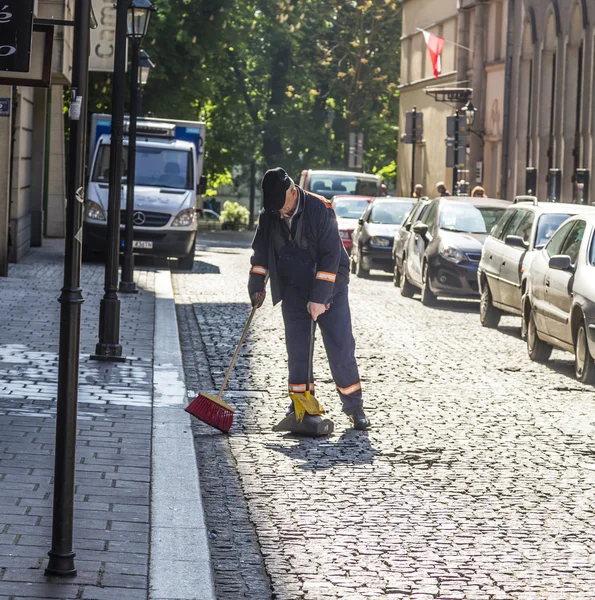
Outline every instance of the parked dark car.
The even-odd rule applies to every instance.
[[[414,200],[410,198],[386,197],[377,198],[368,206],[352,236],[353,242],[351,257],[351,269],[359,278],[367,275],[371,269],[377,269],[392,272],[392,248],[394,238],[403,221],[413,204]]]
[[[561,224],[569,217],[576,214],[595,214],[595,207],[573,204],[542,202],[531,196],[521,196],[516,198],[512,206],[507,209],[485,242],[478,270],[478,281],[481,298],[480,309],[480,321],[483,326],[496,328],[503,312],[522,315],[522,298],[526,291],[527,277],[532,261],[539,250],[543,248]]]
[[[510,204],[506,201],[490,199],[466,197],[446,198],[434,199],[424,213],[421,219],[412,226],[412,234],[408,239],[401,277],[401,294],[406,297],[412,297],[418,287],[421,291],[422,304],[429,305],[433,304],[438,296],[478,297],[479,293],[477,279],[477,270],[481,255],[482,246],[488,234]]]
[[[404,261],[407,242],[411,234],[411,228],[413,224],[420,220],[430,203],[430,199],[423,199],[416,202],[411,209],[403,222],[402,226],[398,229],[393,242],[392,259],[393,257],[393,280],[396,287],[400,286],[401,275]]]
[[[527,292],[523,300],[523,318],[527,324],[526,342],[529,355],[532,360],[544,362],[548,359],[554,346],[575,353],[575,377],[583,383],[595,384],[595,216],[584,214],[575,216],[565,221],[555,233],[543,250],[537,252],[529,271]]]

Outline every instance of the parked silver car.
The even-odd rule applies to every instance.
[[[560,225],[569,217],[578,214],[595,214],[595,206],[587,206],[575,204],[540,202],[534,196],[519,196],[506,211],[485,241],[478,270],[478,283],[481,296],[480,311],[480,323],[486,327],[497,327],[503,312],[521,315],[522,309],[522,298],[525,293],[527,276],[533,259],[536,253],[543,248]]]
[[[554,346],[575,353],[575,376],[584,383],[595,383],[595,244],[594,240],[595,216],[577,215],[565,221],[552,237],[544,249],[535,255],[529,272],[527,292],[523,300],[523,315],[527,329],[526,341],[530,359],[537,361],[547,361]]]

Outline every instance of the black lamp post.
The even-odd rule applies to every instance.
[[[124,257],[119,292],[124,293],[138,293],[134,279],[133,229],[136,150],[136,140],[139,82],[139,55],[141,43],[148,30],[150,15],[155,9],[149,0],[131,0],[128,12],[128,23],[127,34],[131,44],[132,54],[131,58],[130,89],[130,109],[128,139],[128,164],[126,206]]]
[[[156,66],[151,60],[149,54],[143,49],[140,50],[139,71],[139,84],[140,86],[139,91],[138,114],[141,118],[143,114],[142,104],[143,106],[143,97],[144,89],[148,81],[150,70]]]
[[[75,9],[72,80],[70,118],[69,159],[67,185],[66,225],[63,287],[60,299],[60,316],[58,386],[56,421],[56,434],[52,531],[52,541],[48,565],[44,573],[49,576],[73,576],[77,574],[74,561],[73,535],[77,416],[81,307],[83,300],[80,284],[81,266],[81,239],[83,210],[84,168],[88,90],[88,63],[90,40],[91,0],[76,0]]]
[[[112,96],[112,116],[110,149],[106,255],[104,286],[104,295],[100,303],[99,332],[99,340],[96,346],[96,352],[90,358],[95,360],[119,362],[126,361],[122,354],[122,347],[119,341],[120,303],[117,293],[119,248],[120,242],[120,216],[123,161],[124,100],[125,83],[127,16],[130,0],[116,0],[116,18],[113,85]]]

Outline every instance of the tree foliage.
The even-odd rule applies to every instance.
[[[145,47],[156,64],[144,94],[144,109],[162,117],[200,119],[207,121],[208,133],[206,166],[211,175],[231,172],[233,167],[248,165],[254,158],[263,168],[281,164],[296,177],[302,168],[347,167],[349,133],[363,131],[365,138],[365,171],[394,172],[398,126],[398,95],[401,18],[400,7],[395,0],[153,0],[158,9]],[[91,106],[109,108],[107,76],[94,74]]]

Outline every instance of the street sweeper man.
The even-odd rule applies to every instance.
[[[370,426],[363,409],[361,384],[355,354],[355,349],[348,298],[349,260],[339,235],[335,213],[330,204],[325,198],[305,191],[296,185],[283,169],[279,167],[267,171],[262,179],[263,205],[252,246],[253,250],[248,288],[252,305],[260,308],[265,300],[265,276],[270,275],[272,301],[274,305],[281,301],[285,330],[289,372],[289,392],[304,393],[308,387],[313,392],[313,382],[308,381],[311,320],[316,321],[321,331],[333,378],[343,404],[343,410],[351,419],[355,429],[366,429]]]

